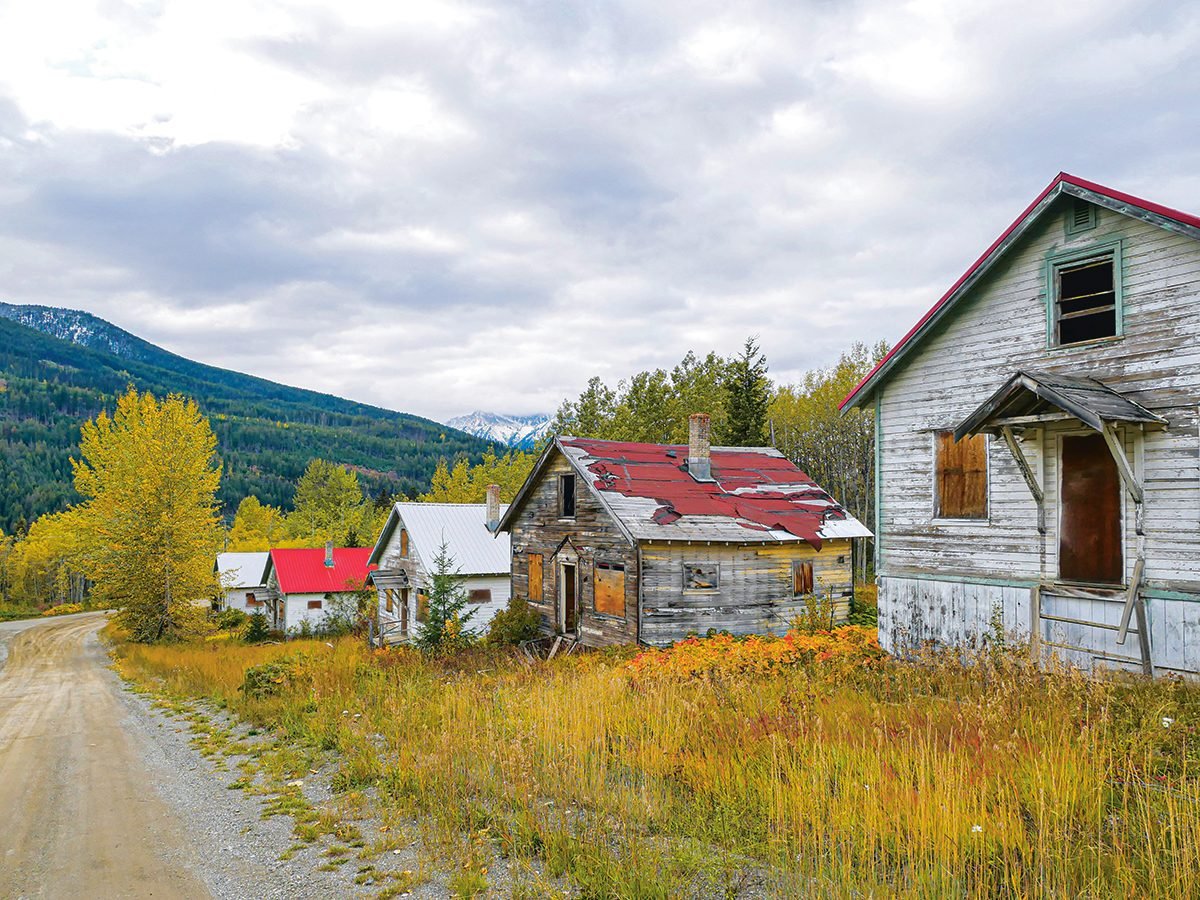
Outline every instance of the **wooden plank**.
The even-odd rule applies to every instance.
[[[1117,643],[1123,645],[1125,641],[1133,608],[1140,600],[1139,594],[1144,568],[1144,558],[1139,555],[1136,560],[1133,575],[1130,582],[1122,614],[1117,636]]]
[[[1151,652],[1150,636],[1147,623],[1145,603],[1139,599],[1135,604],[1139,637],[1139,647],[1143,674],[1149,677],[1154,677],[1154,669]]]

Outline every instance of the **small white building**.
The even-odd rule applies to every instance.
[[[367,584],[367,578],[374,566],[367,564],[371,548],[335,548],[328,544],[325,548],[303,548],[273,549],[269,552],[264,574],[268,607],[268,619],[272,628],[293,636],[308,627],[314,631],[320,631],[339,596],[356,593]]]
[[[414,635],[416,624],[425,620],[427,596],[439,549],[445,542],[454,567],[463,576],[468,598],[475,612],[467,626],[475,630],[485,629],[495,613],[505,608],[510,597],[511,555],[509,535],[493,533],[507,506],[499,503],[499,488],[491,487],[487,504],[461,504],[404,502],[396,503],[367,562],[378,568],[369,576],[379,595],[376,635],[382,643],[406,642]]]
[[[217,611],[235,609],[251,614],[265,611],[265,594],[266,588],[265,571],[269,553],[265,552],[229,552],[218,554],[214,569],[222,583],[222,593],[217,599]]]

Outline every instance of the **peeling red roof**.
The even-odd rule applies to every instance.
[[[784,531],[821,549],[820,529],[827,521],[849,519],[846,510],[789,460],[774,450],[712,449],[711,455],[712,482],[697,481],[686,470],[687,446],[623,442],[593,439],[561,438],[562,446],[580,451],[596,490],[632,497],[650,499],[660,504],[651,517],[655,525],[669,525],[686,516],[717,517],[732,520],[744,528],[757,531]]]
[[[372,548],[334,548],[333,553],[333,567],[325,566],[325,548],[289,548],[270,550],[270,565],[274,570],[280,591],[285,594],[317,594],[334,593],[356,589],[364,583],[369,572],[375,570],[376,566],[367,562]]]
[[[931,319],[956,297],[960,289],[983,267],[991,263],[993,256],[1026,221],[1050,194],[1067,184],[1147,212],[1191,228],[1200,229],[1200,217],[1152,202],[1060,171],[1055,178],[1026,208],[943,295],[872,369],[839,404],[839,409],[845,409],[897,358],[924,332]]]

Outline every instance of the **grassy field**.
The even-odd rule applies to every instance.
[[[203,698],[277,738],[275,765],[280,782],[320,757],[333,760],[335,788],[389,821],[417,821],[431,866],[453,872],[451,888],[463,897],[486,891],[497,861],[530,863],[545,881],[505,888],[513,896],[538,896],[551,884],[586,897],[775,896],[1200,897],[1200,691],[1182,684],[1031,671],[1019,654],[996,651],[965,667],[945,657],[905,664],[882,658],[865,628],[834,633],[773,641],[693,640],[668,653],[585,654],[530,665],[499,653],[471,652],[453,659],[427,659],[412,651],[372,652],[353,640],[252,647],[226,642],[168,647],[117,645],[118,667],[128,678],[173,699]],[[297,837],[314,841],[339,825],[300,813]]]

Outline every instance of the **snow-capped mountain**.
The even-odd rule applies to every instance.
[[[475,436],[517,449],[531,449],[546,433],[550,423],[550,417],[545,415],[511,416],[481,411],[476,411],[466,415],[450,418],[445,424]]]

